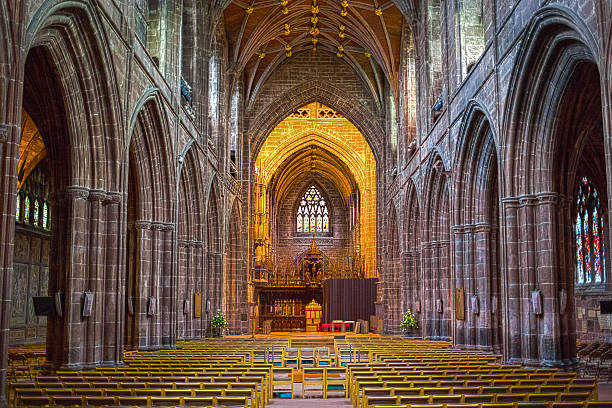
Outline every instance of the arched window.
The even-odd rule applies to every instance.
[[[42,227],[47,230],[49,230],[49,210],[47,202],[44,202],[43,206],[42,217]]]
[[[576,280],[578,284],[598,284],[604,282],[605,259],[604,236],[604,218],[601,212],[599,195],[595,188],[586,177],[581,180],[576,202],[577,212],[575,225],[576,243]]]
[[[304,195],[297,210],[296,225],[298,234],[301,232],[308,233],[316,232],[329,233],[329,212],[324,198],[315,186],[311,186]]]
[[[40,204],[38,199],[35,199],[34,202],[33,221],[33,225],[38,227],[39,226],[40,210]]]
[[[29,220],[30,210],[30,200],[29,196],[26,196],[24,202],[24,211],[23,220],[25,223],[29,223],[30,219]]]
[[[21,195],[17,195],[16,200],[16,221],[20,222],[21,204]]]

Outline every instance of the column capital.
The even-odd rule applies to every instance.
[[[139,230],[147,230],[151,229],[151,223],[150,221],[142,220],[138,220],[134,222],[134,228],[135,228]]]
[[[103,202],[107,199],[107,195],[105,191],[101,190],[90,190],[87,198],[91,201],[96,201]]]
[[[77,186],[70,186],[65,189],[65,194],[66,198],[73,199],[85,199],[89,197],[90,192],[88,188]]]
[[[524,195],[519,197],[519,203],[521,207],[532,206],[536,205],[537,201],[538,201],[537,197],[536,197],[532,195]]]
[[[104,205],[119,204],[123,201],[123,197],[122,193],[118,192],[108,192],[106,195],[105,202],[104,200]]]

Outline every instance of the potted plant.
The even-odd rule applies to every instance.
[[[408,335],[413,334],[416,329],[418,329],[418,322],[414,314],[413,314],[409,308],[404,314],[401,322],[400,326],[404,334],[404,335]]]
[[[227,327],[228,323],[226,319],[224,314],[222,313],[220,309],[218,309],[217,312],[213,318],[211,323],[214,330],[214,335],[219,336],[221,336],[223,329]]]

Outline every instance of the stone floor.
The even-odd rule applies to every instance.
[[[305,399],[298,398],[294,399],[272,399],[267,406],[278,408],[285,408],[283,407],[292,408],[296,407],[303,408],[322,408],[345,407],[352,407],[350,400],[342,398],[335,398],[327,399],[313,398]]]
[[[612,401],[612,383],[599,382],[598,392],[598,396],[600,401]]]

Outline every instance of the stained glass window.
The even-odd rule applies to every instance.
[[[29,223],[30,216],[29,218],[30,212],[30,199],[27,195],[24,201],[24,205],[23,212],[24,210],[23,216],[23,220],[25,223]]]
[[[577,211],[575,227],[576,243],[576,280],[578,284],[598,284],[604,281],[605,262],[604,237],[604,218],[601,214],[601,203],[597,190],[585,176],[581,181],[576,201]]]
[[[16,202],[16,220],[19,221],[20,221],[21,200],[21,196],[19,195],[17,195]]]
[[[46,202],[43,204],[42,221],[42,226],[43,228],[48,230],[49,228],[49,212],[48,205]]]
[[[311,186],[306,192],[300,203],[297,213],[297,232],[329,232],[329,212],[324,198],[317,188],[315,186]]]
[[[35,226],[39,226],[39,222],[40,208],[39,200],[34,200],[33,222],[33,223]]]

